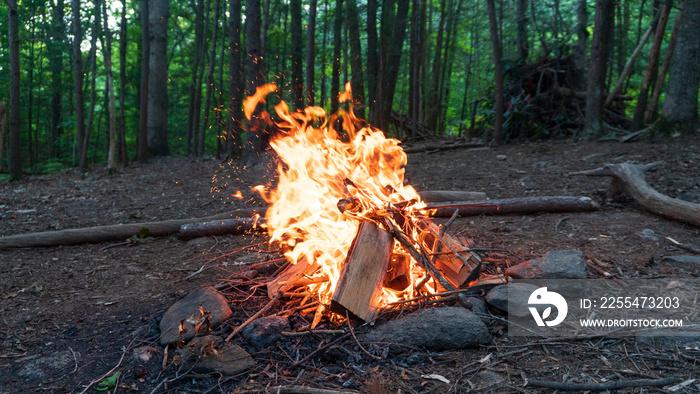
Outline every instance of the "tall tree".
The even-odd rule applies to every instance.
[[[496,13],[494,0],[487,0],[488,13],[489,17],[493,59],[495,65],[494,70],[495,83],[494,90],[495,111],[494,128],[494,141],[497,146],[503,143],[504,104],[504,81],[502,55],[501,40],[498,33],[498,27],[496,19]]]
[[[440,77],[442,73],[442,68],[444,67],[442,53],[443,55],[443,46],[445,26],[448,18],[448,6],[446,0],[440,1],[440,21],[438,26],[435,49],[435,54],[433,60],[431,72],[432,80],[432,85],[430,91],[430,96],[431,108],[430,112],[426,114],[426,124],[428,128],[436,134],[438,134],[438,121],[440,110]]]
[[[645,118],[645,123],[652,123],[657,119],[659,100],[666,81],[666,76],[669,70],[671,61],[674,53],[678,35],[678,30],[681,11],[676,14],[676,17],[663,62],[658,75]]]
[[[516,0],[516,10],[517,50],[518,58],[524,65],[527,61],[529,51],[527,33],[527,17],[526,13],[527,7],[527,0]],[[585,0],[579,0],[579,2],[583,2],[585,8]]]
[[[240,32],[241,28],[241,0],[229,0],[229,7],[229,101],[228,105],[229,109],[226,132],[226,152],[229,157],[242,154],[242,95],[243,91],[242,86],[242,69],[240,48],[241,40]]]
[[[682,132],[689,132],[696,131],[700,123],[698,112],[698,97],[700,82],[700,69],[697,65],[697,61],[700,57],[700,0],[684,0],[682,12],[680,17],[677,42],[669,70],[669,82],[663,109],[662,125],[671,130],[678,130]]]
[[[96,85],[97,63],[96,55],[97,49],[97,41],[100,34],[101,14],[101,9],[100,0],[96,0],[94,3],[94,19],[91,34],[91,45],[88,57],[91,65],[90,86],[90,103],[88,111],[88,117],[86,133],[82,145],[82,149],[80,155],[80,168],[84,170],[88,168],[88,155],[89,141],[93,130],[96,101]]]
[[[291,91],[292,95],[292,105],[295,110],[300,110],[304,107],[303,90],[304,85],[303,78],[303,65],[302,63],[303,55],[302,20],[301,15],[301,0],[290,0],[291,28],[291,61],[292,83]]]
[[[146,162],[148,155],[148,113],[149,81],[150,48],[149,29],[149,0],[140,0],[140,6],[142,37],[142,51],[140,80],[139,131],[138,136],[137,159],[140,164]]]
[[[585,76],[586,72],[586,58],[588,37],[587,26],[588,22],[587,5],[587,0],[578,0],[577,7],[577,21],[576,28],[577,40],[574,54],[574,58],[576,70],[574,77],[574,84],[577,90],[581,91],[585,88],[586,80]]]
[[[82,152],[82,145],[84,144],[85,130],[84,108],[83,89],[83,78],[82,53],[81,49],[82,37],[80,6],[80,0],[72,0],[72,10],[73,24],[72,28],[73,36],[73,54],[75,110],[76,132],[77,152]],[[85,166],[80,169],[86,170]]]
[[[120,63],[120,90],[119,94],[120,108],[118,134],[118,159],[124,166],[128,165],[128,157],[126,143],[125,96],[127,79],[126,74],[127,37],[127,20],[126,15],[127,13],[126,0],[122,0],[122,6],[120,28],[120,39],[119,49],[120,55],[119,59]]]
[[[108,23],[109,18],[107,12],[106,0],[103,4],[103,25],[105,40],[103,44],[106,77],[107,83],[107,91],[109,98],[109,137],[108,159],[107,168],[112,171],[116,166],[116,108],[113,76],[112,67],[112,45],[111,34]]]
[[[317,0],[311,0],[309,8],[307,28],[306,55],[306,78],[307,100],[307,106],[314,106],[315,100],[315,64],[315,41],[316,19]]]
[[[410,137],[416,137],[419,119],[420,119],[420,80],[421,82],[423,47],[422,37],[423,31],[423,25],[421,22],[421,6],[422,0],[412,0],[411,9],[410,57],[409,86],[409,101],[408,112],[411,118],[411,122]]]
[[[195,111],[199,112],[199,107],[195,108],[198,91],[201,93],[201,84],[198,85],[199,65],[202,58],[203,49],[202,38],[204,34],[203,29],[204,24],[203,19],[203,12],[204,0],[198,0],[196,4],[195,15],[195,30],[193,64],[191,75],[189,107],[186,130],[187,130],[185,155],[190,155],[192,149],[193,139],[195,134],[194,129],[198,126],[195,122]]]
[[[600,135],[604,132],[602,121],[603,102],[605,91],[605,80],[611,24],[614,9],[612,0],[596,0],[593,37],[592,41],[591,56],[589,63],[587,84],[586,105],[584,124],[584,133],[591,137]]]
[[[65,6],[63,0],[58,0],[53,3],[51,35],[49,46],[50,54],[49,58],[52,82],[51,87],[52,94],[51,95],[51,157],[58,157],[59,151],[58,140],[63,131],[62,122],[62,97],[63,89],[62,84],[63,62],[65,38]]]
[[[199,140],[197,142],[196,155],[201,157],[204,153],[207,126],[209,118],[210,105],[213,92],[213,74],[215,66],[217,37],[220,14],[220,6],[221,0],[216,0],[214,21],[212,31],[211,46],[210,51],[208,68],[206,82],[206,94],[205,99],[204,114],[201,121],[199,136]]]
[[[336,3],[333,30],[333,57],[332,68],[331,93],[331,113],[337,112],[339,108],[340,76],[340,68],[341,64],[340,62],[342,47],[342,30],[343,0],[336,0]]]
[[[359,118],[364,119],[365,108],[364,103],[364,84],[363,79],[365,74],[363,68],[358,15],[357,4],[356,0],[346,0],[346,19],[348,23],[347,30],[348,30],[350,47],[350,60],[352,72],[351,85],[353,100],[354,114]]]
[[[167,58],[167,23],[170,15],[168,0],[151,0],[149,6],[149,35],[150,39],[149,46],[150,51],[149,62],[148,113],[147,127],[148,135],[148,149],[150,154],[157,155],[165,155],[169,154],[167,139],[167,71],[168,67]]]
[[[377,18],[377,11],[378,7],[377,0],[367,0],[367,59],[367,78],[368,96],[369,118],[373,119],[376,106],[376,100],[377,80],[379,64],[378,47]]]
[[[246,81],[246,95],[251,96],[256,92],[256,88],[263,85],[265,81],[263,73],[264,67],[264,60],[261,54],[263,50],[261,39],[261,7],[260,0],[246,0],[246,47],[247,51],[246,72],[247,76]],[[246,125],[246,140],[244,148],[244,156],[247,166],[252,166],[261,163],[261,155],[264,150],[264,129],[263,122],[257,118],[262,106],[259,103],[251,118]]]
[[[10,83],[9,124],[8,169],[12,180],[22,180],[22,175],[20,148],[20,86],[19,47],[19,33],[18,6],[16,0],[8,0],[8,32],[10,55]]]

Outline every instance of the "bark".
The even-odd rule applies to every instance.
[[[149,11],[149,0],[141,0],[140,4],[142,39],[142,50],[141,67],[140,82],[139,129],[138,136],[137,159],[139,163],[145,163],[148,157],[147,142],[148,107],[149,75],[150,52],[149,27],[148,19]]]
[[[0,168],[2,165],[4,151],[5,129],[6,118],[7,106],[4,101],[0,101]]]
[[[376,96],[378,67],[378,46],[377,23],[377,11],[378,7],[377,0],[367,0],[367,80],[368,96],[369,118],[373,120],[376,103]]]
[[[357,4],[357,0],[346,0],[346,18],[348,22],[348,30],[350,45],[350,60],[352,72],[351,86],[353,98],[353,110],[356,117],[361,119],[365,119],[364,86],[363,78],[365,74],[363,68],[358,15]]]
[[[326,102],[326,84],[328,76],[326,72],[327,63],[328,41],[329,12],[324,12],[324,17],[323,40],[323,48],[321,61],[322,65],[321,83],[320,92],[320,106],[325,106]],[[325,9],[328,10],[330,6],[330,0],[325,0]]]
[[[463,202],[437,203],[429,204],[426,209],[435,210],[430,212],[430,216],[437,217],[451,217],[456,209],[459,209],[459,217],[477,216],[485,214],[499,215],[516,214],[532,214],[545,212],[549,213],[570,212],[579,212],[592,211],[600,209],[599,204],[587,197],[557,196],[538,196],[536,197],[526,197],[488,200],[482,205],[477,205],[472,202]]]
[[[33,135],[32,131],[33,125],[33,110],[34,102],[33,98],[34,88],[34,74],[35,64],[34,45],[30,45],[28,80],[27,88],[28,94],[28,99],[27,108],[28,112],[27,117],[27,128],[29,159],[30,168],[33,168],[35,163],[33,154],[34,148],[32,139]],[[30,41],[32,44],[35,40],[36,23],[34,18],[31,19],[31,36]],[[0,139],[2,135],[2,130],[0,127]],[[2,165],[2,161],[0,157],[0,168]],[[74,153],[76,147],[74,145]]]
[[[238,156],[242,153],[242,121],[243,117],[242,108],[242,97],[243,89],[241,56],[240,52],[241,42],[241,0],[229,0],[229,48],[229,100],[228,104],[229,110],[227,124],[226,139],[226,152],[229,157]]]
[[[221,5],[221,0],[216,0],[215,8],[214,21],[212,30],[211,47],[209,57],[208,67],[206,81],[206,87],[204,113],[201,122],[200,131],[198,134],[199,138],[195,146],[196,152],[196,156],[204,156],[207,125],[209,118],[210,108],[213,91],[213,75],[215,66],[216,54],[216,47]]]
[[[343,0],[336,0],[333,33],[334,38],[333,47],[332,77],[331,86],[331,114],[338,112],[339,107],[340,77],[340,62],[342,46],[342,8]]]
[[[118,156],[119,160],[124,166],[128,166],[128,155],[126,143],[125,97],[126,91],[126,66],[127,44],[127,35],[126,0],[122,0],[122,9],[120,27],[120,42],[119,46],[120,58],[120,89],[119,94],[120,108],[118,134]]]
[[[211,6],[211,0],[208,0],[206,6],[206,11],[203,17],[203,24],[202,31],[200,35],[200,42],[199,46],[200,50],[199,57],[200,55],[199,67],[195,72],[196,78],[193,102],[192,147],[192,151],[196,157],[198,155],[199,151],[198,147],[201,134],[199,125],[201,120],[202,100],[202,84],[204,81],[204,76],[206,64],[206,28],[209,24],[209,18]]]
[[[577,27],[576,25],[577,41],[574,56],[576,67],[576,72],[574,78],[574,83],[577,90],[581,91],[585,90],[586,80],[586,58],[588,37],[587,28],[587,0],[578,0],[577,11]]]
[[[202,59],[201,38],[203,35],[203,12],[204,0],[198,0],[195,12],[195,31],[194,46],[193,63],[191,77],[187,126],[186,145],[185,152],[188,156],[192,153],[192,149],[194,134],[194,129],[197,125],[195,123],[195,110],[195,106],[197,90],[202,88],[198,84],[199,63]]]
[[[700,0],[684,0],[683,5],[683,11],[680,17],[678,37],[669,72],[669,84],[663,108],[663,120],[668,123],[667,128],[684,132],[696,131],[700,123],[698,112],[698,92],[700,84],[700,69],[697,65],[697,61],[700,57]]]
[[[522,64],[526,64],[529,52],[527,34],[527,18],[526,14],[527,6],[527,0],[516,0],[516,12],[517,28],[516,26],[517,34],[517,50],[518,58]],[[585,4],[586,0],[579,0],[579,2],[584,4],[584,13],[585,11]],[[580,32],[579,37],[580,39]]]
[[[8,36],[9,41],[10,63],[9,126],[8,132],[9,134],[8,147],[8,169],[12,180],[22,180],[22,175],[20,149],[20,90],[19,35],[18,6],[16,0],[8,0],[8,27],[9,31]]]
[[[443,43],[443,38],[447,16],[447,4],[446,0],[442,0],[440,3],[440,20],[437,32],[435,54],[433,59],[431,72],[432,78],[432,85],[430,91],[430,97],[429,101],[431,104],[430,112],[427,112],[426,125],[435,135],[439,134],[437,127],[440,108],[440,104],[439,81],[443,65],[442,61]]]
[[[109,97],[109,140],[108,157],[107,170],[113,170],[116,166],[116,162],[115,158],[116,150],[116,110],[112,64],[112,44],[111,35],[108,24],[107,6],[105,1],[103,4],[103,26],[105,38],[105,44],[103,48],[105,60],[105,69],[107,80],[107,89]]]
[[[92,29],[91,46],[89,54],[89,58],[91,62],[90,99],[90,106],[88,112],[88,118],[86,134],[82,146],[82,150],[80,156],[80,167],[84,170],[88,168],[88,152],[90,137],[92,133],[94,122],[94,117],[96,102],[96,81],[97,67],[96,50],[97,40],[100,33],[101,17],[101,9],[100,0],[96,0],[94,4],[94,21]]]
[[[611,18],[614,9],[612,0],[596,0],[595,25],[593,36],[591,52],[591,57],[589,64],[587,85],[586,108],[584,122],[584,133],[591,137],[600,135],[604,132],[602,121],[603,102],[605,90],[605,80],[611,24]]]
[[[501,40],[498,34],[494,0],[487,0],[488,12],[490,24],[490,33],[492,44],[492,53],[495,66],[494,70],[495,78],[494,94],[495,108],[494,131],[494,143],[500,146],[503,142],[504,103],[504,80],[502,58]]]
[[[241,234],[250,230],[267,231],[259,226],[265,222],[264,218],[254,217],[242,217],[244,218],[226,219],[220,219],[209,221],[187,223],[180,226],[178,237],[181,239],[186,239],[216,235],[235,234]]]
[[[246,33],[247,37],[246,88],[246,95],[251,96],[255,93],[256,88],[264,84],[264,60],[261,54],[263,49],[261,46],[261,25],[260,0],[246,0]],[[252,166],[261,162],[260,156],[264,150],[264,140],[263,135],[264,131],[260,126],[257,118],[262,105],[259,103],[252,117],[247,123],[246,130],[246,142],[244,148],[244,156],[248,166]]]
[[[613,182],[609,191],[609,196],[614,196],[622,191],[631,197],[641,206],[651,212],[670,219],[691,224],[700,228],[700,204],[685,201],[669,197],[654,190],[645,180],[645,172],[659,166],[662,162],[643,165],[635,165],[627,163],[606,166],[602,168],[574,173],[569,175],[608,176],[613,177]],[[684,11],[690,11],[686,7]]]
[[[660,15],[657,24],[647,66],[640,89],[631,127],[632,130],[638,130],[643,127],[644,119],[644,115],[646,111],[650,87],[653,80],[658,76],[658,69],[661,46],[665,32],[667,22],[669,17],[670,7],[663,3],[659,12]]]
[[[150,51],[149,66],[148,111],[147,129],[148,133],[148,152],[157,156],[169,154],[167,139],[167,37],[167,22],[170,15],[169,10],[169,4],[167,0],[152,0],[149,6],[149,34],[150,38],[149,47]]]
[[[645,121],[647,124],[655,121],[657,117],[658,111],[659,99],[665,83],[667,75],[676,45],[678,34],[678,29],[680,18],[680,10],[676,16],[676,17],[671,35],[663,62],[659,72],[649,105],[646,112]]]
[[[423,56],[423,43],[422,39],[424,27],[421,18],[421,6],[422,0],[412,0],[412,6],[410,44],[410,66],[409,87],[409,102],[408,113],[410,114],[411,126],[409,137],[415,138],[417,135],[418,123],[420,122],[421,94],[421,88]]]
[[[315,41],[316,19],[317,0],[310,0],[307,29],[306,54],[306,80],[307,98],[306,102],[307,106],[314,106],[315,100],[315,90],[314,86],[315,82]]]
[[[224,100],[223,75],[225,54],[227,49],[230,48],[226,44],[227,18],[224,10],[221,32],[221,38],[218,70],[219,72],[218,77],[216,107],[216,115],[215,119],[216,127],[216,153],[215,157],[220,160],[224,149],[223,143],[222,128],[225,123],[223,119]],[[225,0],[224,1],[224,8],[226,7]]]
[[[302,20],[301,13],[301,0],[290,0],[291,28],[291,79],[292,85],[291,89],[292,97],[292,106],[294,110],[301,110],[304,106],[303,90],[304,86],[303,79],[303,65],[302,61],[303,57]]]
[[[64,7],[64,0],[58,0],[53,4],[52,38],[48,45],[50,49],[50,54],[49,58],[52,82],[51,83],[51,134],[50,139],[51,151],[50,153],[51,157],[58,157],[59,153],[58,141],[63,131],[62,122],[62,93],[63,89],[62,84],[63,60],[65,38]],[[12,111],[10,111],[10,124],[12,124]]]
[[[407,25],[409,5],[409,0],[398,0],[394,23],[390,28],[392,30],[386,40],[387,42],[385,47],[384,30],[382,35],[383,51],[381,58],[383,63],[380,64],[380,78],[377,95],[377,100],[379,105],[380,111],[376,124],[382,130],[388,131],[389,122],[391,117],[391,112],[393,104],[395,89],[399,74],[399,69]]]

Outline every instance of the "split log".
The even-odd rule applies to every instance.
[[[273,299],[281,293],[288,291],[299,280],[305,275],[312,274],[320,267],[316,262],[309,262],[306,258],[302,258],[294,264],[291,264],[283,271],[269,282],[267,284],[268,298]]]
[[[373,222],[363,221],[360,225],[356,236],[350,248],[342,270],[340,278],[331,302],[330,310],[342,316],[346,316],[346,312],[353,318],[363,322],[372,321],[380,306],[379,302],[382,291],[382,285],[388,266],[394,242],[392,235]]]
[[[397,291],[404,291],[410,284],[410,258],[404,254],[393,254],[391,257],[386,275],[384,279],[383,286]]]
[[[112,225],[44,232],[0,237],[0,249],[31,247],[41,247],[112,241],[123,241],[134,235],[145,233],[152,237],[164,236],[178,233],[182,225],[190,223],[209,221],[217,219],[240,218],[249,218],[262,212],[260,209],[243,209],[237,211],[200,218],[180,219],[152,222]]]
[[[192,223],[185,224],[180,227],[178,237],[181,239],[187,239],[207,236],[229,234],[241,234],[248,231],[260,228],[260,225],[265,223],[265,219],[257,217],[250,217],[252,218],[223,219],[212,221]]]
[[[608,176],[614,178],[608,193],[612,196],[624,192],[645,209],[656,214],[673,220],[691,224],[700,227],[700,204],[669,197],[656,191],[646,182],[644,173],[659,166],[663,162],[657,162],[640,166],[627,163],[619,164],[609,164],[601,168],[573,173],[569,175]]]
[[[476,216],[484,214],[502,215],[511,214],[530,214],[544,212],[551,213],[591,211],[600,209],[600,205],[588,197],[562,196],[540,196],[536,197],[525,197],[487,200],[482,205],[478,205],[473,202],[466,202],[440,203],[428,204],[427,209],[432,217],[450,217],[458,208],[460,217]]]
[[[418,222],[418,228],[420,232],[420,242],[425,250],[434,257],[434,262],[435,266],[442,274],[455,288],[459,288],[468,281],[477,280],[480,273],[480,261],[479,257],[466,250],[470,245],[464,245],[449,234],[444,234],[438,239],[440,232],[439,226],[429,220],[423,220]]]

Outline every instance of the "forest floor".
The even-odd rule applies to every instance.
[[[149,392],[165,379],[174,379],[158,388],[160,392],[264,392],[273,386],[295,385],[333,390],[352,389],[364,392],[539,392],[552,391],[524,386],[525,379],[595,381],[618,373],[622,379],[659,378],[699,379],[700,351],[670,340],[642,341],[634,337],[555,340],[508,337],[505,324],[492,326],[493,341],[489,346],[437,353],[418,349],[393,349],[385,360],[366,357],[351,337],[338,344],[344,349],[315,356],[296,368],[280,349],[294,347],[288,343],[258,353],[240,337],[233,340],[251,353],[258,366],[229,379],[196,375],[177,380],[171,356],[163,367],[164,350],[157,341],[159,319],[174,302],[199,286],[216,284],[230,275],[224,264],[245,259],[239,254],[209,264],[202,272],[187,279],[202,267],[201,257],[268,240],[265,234],[240,236],[219,236],[183,242],[173,235],[130,246],[107,243],[0,251],[0,393],[39,392],[79,392],[94,382],[87,392],[95,392],[96,382],[118,365],[124,371],[117,392]],[[566,176],[571,172],[596,168],[608,163],[665,161],[657,171],[646,174],[650,185],[663,194],[700,204],[700,135],[658,142],[610,143],[531,142],[486,149],[411,153],[406,178],[417,189],[483,191],[491,198],[549,195],[589,196],[603,205],[597,212],[473,217],[458,219],[450,228],[467,233],[480,248],[503,248],[528,259],[556,249],[577,249],[612,266],[612,272],[621,279],[663,275],[700,277],[700,266],[663,261],[663,255],[691,253],[677,249],[665,237],[684,243],[700,244],[700,228],[654,216],[629,199],[605,200],[609,178]],[[247,171],[213,160],[162,158],[145,165],[133,164],[112,174],[96,166],[84,180],[77,170],[31,177],[20,183],[0,183],[0,232],[1,236],[91,226],[207,216],[259,203],[259,199],[237,200],[230,197],[239,189],[248,197],[252,188],[272,172],[268,167]],[[135,347],[154,346],[157,361],[135,371],[126,370]],[[293,340],[302,358],[319,344]],[[253,314],[258,305],[234,307],[235,313]],[[443,375],[450,383],[422,377],[431,374]],[[698,391],[697,381],[677,392]],[[597,278],[601,275],[589,269],[588,277]],[[226,325],[221,330],[226,336],[233,329]],[[662,392],[660,388],[646,388],[644,392]]]

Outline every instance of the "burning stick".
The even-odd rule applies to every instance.
[[[386,274],[393,246],[393,239],[390,233],[380,228],[377,224],[367,221],[362,221],[345,261],[339,282],[332,298],[330,310],[343,316],[347,312],[355,319],[363,321],[371,321],[378,310],[383,281]]]

